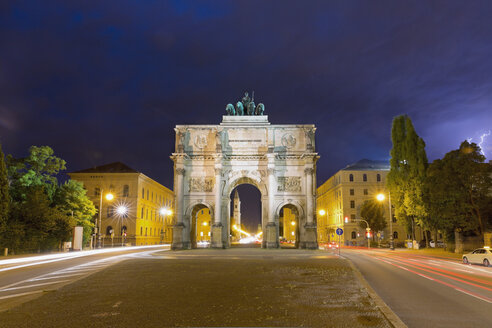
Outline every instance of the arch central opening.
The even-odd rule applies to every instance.
[[[288,204],[283,206],[280,210],[279,215],[279,234],[280,244],[281,248],[299,248],[300,231],[300,227],[299,212],[296,206]]]
[[[262,237],[262,203],[260,190],[254,185],[245,179],[239,183],[232,191],[230,195],[230,226],[230,233],[231,246],[238,247],[261,247]]]

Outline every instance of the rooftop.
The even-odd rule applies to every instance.
[[[351,164],[350,164],[341,170],[352,171],[374,170],[390,170],[390,166],[389,161],[383,160],[378,160],[374,161],[374,160],[363,159]]]
[[[115,162],[113,163],[107,164],[73,172],[74,173],[139,173],[139,172],[120,162]]]

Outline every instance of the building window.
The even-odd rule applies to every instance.
[[[363,192],[364,195],[368,195],[368,189],[364,189]]]
[[[154,201],[154,196],[152,191],[151,196],[151,201]]]
[[[394,239],[398,239],[398,232],[396,231],[393,232],[393,237]]]
[[[350,208],[355,208],[355,202],[356,201],[352,200],[350,202]]]
[[[141,227],[140,232],[141,237],[143,234],[143,227]]]
[[[111,235],[113,231],[113,230],[112,226],[108,226],[106,229],[106,235]]]
[[[107,209],[107,217],[112,217],[113,215],[113,210],[112,206],[109,206]]]
[[[124,185],[123,188],[123,197],[129,197],[129,185]]]
[[[143,187],[142,189],[142,199],[146,198],[145,197],[145,192]]]
[[[392,216],[392,222],[395,223],[397,222],[396,218],[393,214]]]
[[[354,189],[350,189],[350,195],[353,196],[354,196],[355,192],[354,193]]]
[[[379,174],[377,174],[377,182],[380,182],[381,180],[381,175]]]
[[[354,231],[352,231],[351,236],[352,239],[356,239],[356,232]]]
[[[94,190],[94,195],[96,196],[100,196],[100,188],[98,187],[97,186]]]
[[[145,232],[145,236],[149,235],[148,234],[148,229],[146,226]]]
[[[144,219],[144,209],[142,206],[141,211],[141,218]]]
[[[363,174],[363,181],[366,182],[367,180],[367,174]]]
[[[352,182],[354,181],[354,177],[353,174],[350,174],[349,177],[349,181]]]
[[[356,220],[356,215],[355,214],[351,214],[351,220],[352,222]]]
[[[146,209],[146,219],[150,218],[149,217],[148,213],[148,209]]]

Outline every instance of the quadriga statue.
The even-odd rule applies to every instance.
[[[231,104],[227,104],[226,109],[227,115],[231,115],[229,116],[235,115],[235,111],[236,113],[234,106]]]
[[[252,101],[250,102],[249,103],[247,109],[247,115],[255,115],[255,105],[253,101]]]
[[[263,103],[259,103],[261,104],[258,104],[255,111],[255,115],[263,115],[265,108],[265,107]]]
[[[243,114],[244,116],[244,110],[243,105],[241,101],[238,101],[236,105],[236,115],[242,116]]]

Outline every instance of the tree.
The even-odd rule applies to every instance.
[[[9,217],[7,232],[7,243],[11,249],[18,251],[22,250],[33,251],[47,250],[60,247],[61,242],[67,240],[70,236],[70,231],[73,224],[70,217],[61,212],[57,207],[53,207],[44,190],[41,186],[30,187],[30,192],[26,194],[26,200],[19,202],[15,202],[12,207]]]
[[[394,118],[392,126],[392,140],[393,146],[390,153],[391,157],[390,162],[390,171],[388,175],[387,184],[392,196],[392,203],[395,208],[395,215],[400,223],[404,223],[409,231],[415,222],[423,225],[428,213],[426,207],[424,200],[424,184],[428,162],[425,150],[425,142],[416,133],[410,118],[406,115],[402,115]],[[413,236],[415,230],[411,229]]]
[[[28,157],[15,159],[12,155],[7,155],[7,161],[8,175],[11,182],[10,191],[12,198],[17,201],[25,199],[26,197],[27,188],[41,186],[48,196],[51,201],[58,186],[56,175],[61,171],[66,169],[66,161],[55,156],[53,149],[48,146],[30,146]]]
[[[93,219],[96,213],[96,209],[92,201],[86,195],[87,192],[84,188],[82,183],[74,180],[69,180],[62,185],[55,191],[54,202],[58,207],[58,209],[68,216],[73,216],[75,225],[84,227],[84,243],[90,239],[92,229],[94,226]]]
[[[384,217],[384,205],[374,200],[368,200],[363,203],[361,207],[361,217],[368,222],[369,226],[372,231],[376,232],[384,230],[387,225],[387,221]],[[361,221],[360,226],[365,228],[365,224]]]
[[[0,243],[4,232],[6,227],[9,209],[10,200],[7,173],[7,171],[4,159],[4,156],[1,145],[0,143]]]
[[[485,158],[480,152],[480,148],[474,143],[464,141],[458,150],[454,150],[446,154],[443,159],[434,161],[429,167],[426,182],[426,187],[428,191],[427,200],[430,216],[434,217],[437,226],[454,232],[458,252],[459,252],[461,236],[463,231],[474,231],[481,236],[487,230],[487,222],[485,215],[490,209],[492,198],[489,193],[492,186],[491,165],[484,163]]]

